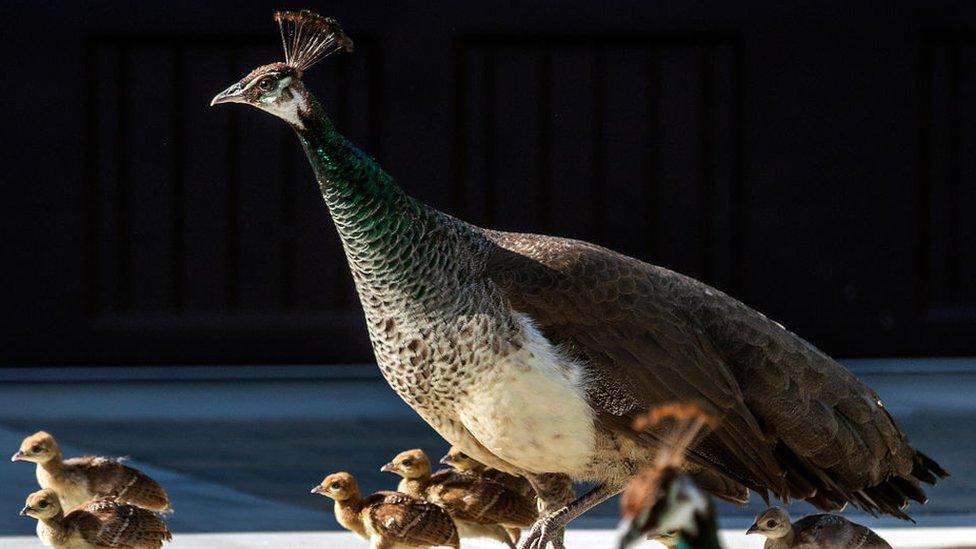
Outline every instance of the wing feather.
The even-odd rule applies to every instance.
[[[409,545],[424,546],[457,546],[458,536],[453,520],[443,509],[431,503],[396,492],[379,492],[366,498],[363,503],[365,512],[369,514],[369,520],[375,530],[382,536],[392,541]]]
[[[918,480],[930,481],[947,474],[935,462],[914,450],[874,393],[840,365],[795,334],[724,293],[692,279],[585,242],[542,236],[488,231],[487,235],[497,246],[486,263],[486,272],[514,309],[531,317],[545,336],[582,361],[590,375],[589,399],[604,427],[626,434],[633,418],[657,404],[677,400],[699,400],[716,409],[722,426],[695,446],[691,461],[715,470],[757,491],[770,490],[784,499],[801,498],[830,510],[851,501],[871,512],[885,512],[907,518],[900,510],[910,499],[919,500]]]

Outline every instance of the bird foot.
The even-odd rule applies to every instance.
[[[536,520],[531,529],[519,545],[519,549],[546,549],[551,543],[552,549],[565,549],[563,541],[565,526],[560,518],[565,511],[561,510]]]

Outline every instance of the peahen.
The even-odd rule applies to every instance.
[[[947,473],[934,461],[913,449],[876,394],[831,358],[788,330],[738,301],[698,281],[585,242],[547,236],[498,232],[473,226],[410,198],[375,161],[343,137],[302,80],[304,72],[329,53],[353,48],[336,21],[305,11],[276,13],[285,50],[285,61],[259,67],[213,99],[212,104],[244,102],[281,118],[296,131],[340,235],[364,311],[378,366],[393,389],[445,439],[487,466],[530,479],[546,511],[524,539],[523,547],[560,546],[565,524],[615,493],[654,456],[659,441],[653,432],[635,433],[629,428],[633,419],[660,402],[698,398],[722,413],[722,426],[692,447],[686,469],[702,487],[723,499],[744,503],[750,490],[806,500],[823,509],[838,509],[850,502],[868,511],[908,518],[903,511],[909,500],[926,501],[920,482],[933,483]],[[572,502],[571,480],[595,482],[595,488]]]

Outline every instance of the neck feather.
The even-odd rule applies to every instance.
[[[362,507],[362,499],[358,494],[347,499],[340,501],[336,501],[334,505],[334,510],[337,521],[344,527],[363,537],[366,537],[365,529],[360,514]]]
[[[446,277],[458,278],[458,269],[470,269],[470,262],[460,262],[474,248],[484,245],[485,239],[480,230],[441,213],[407,196],[379,165],[339,133],[316,100],[308,96],[309,110],[303,113],[302,127],[294,126],[303,145],[342,241],[360,296],[386,292],[382,305],[401,311],[423,298],[436,294]],[[373,316],[367,299],[362,299],[368,317]],[[456,261],[449,265],[447,257]]]
[[[49,474],[56,477],[60,476],[62,472],[63,462],[63,458],[61,453],[57,451],[52,458],[46,461],[37,463],[37,465],[45,470]]]
[[[426,489],[429,482],[429,476],[425,477],[413,478],[402,478],[398,484],[398,491],[402,493],[416,497],[422,497],[424,492]]]
[[[707,517],[696,518],[698,529],[698,535],[692,539],[682,536],[677,547],[680,549],[719,549],[723,548],[720,542],[716,524],[712,515]]]
[[[42,519],[39,519],[40,522],[56,540],[63,539],[67,534],[64,523],[64,513],[63,510],[54,516]]]
[[[431,216],[425,207],[405,195],[392,178],[371,158],[357,148],[339,133],[316,100],[309,97],[310,108],[303,118],[304,127],[296,129],[341,238],[357,282],[360,276],[373,277],[384,274],[384,270],[399,264],[387,260],[389,256],[413,248],[422,237]],[[428,221],[419,223],[411,221]]]

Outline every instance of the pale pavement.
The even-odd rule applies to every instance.
[[[317,547],[362,548],[367,544],[337,531],[329,500],[307,493],[328,472],[345,469],[360,477],[365,491],[391,488],[396,479],[379,473],[377,468],[399,450],[418,446],[437,456],[447,446],[402,403],[377,376],[375,367],[136,368],[117,370],[90,368],[0,370],[0,548],[42,547],[33,535],[34,521],[16,516],[27,493],[36,489],[32,465],[6,462],[25,434],[47,428],[61,440],[68,456],[90,453],[131,456],[134,464],[161,481],[170,493],[176,512],[168,518],[176,535],[173,548]],[[890,519],[876,519],[852,512],[846,514],[857,521],[879,529],[898,547],[976,546],[976,380],[976,360],[942,361],[938,360],[856,362],[853,369],[873,387],[918,445],[952,471],[954,476],[930,492],[932,504],[910,508],[918,527]],[[569,548],[611,548],[617,507],[612,501],[578,521],[569,537]],[[747,509],[721,504],[719,510],[729,547],[761,547],[761,538],[741,536],[761,502],[756,500]],[[470,542],[465,547],[500,547],[489,542]],[[802,505],[792,506],[797,515],[809,511]]]
[[[347,533],[294,532],[279,533],[189,534],[178,536],[163,548],[184,549],[247,549],[270,548],[294,549],[315,548],[344,549],[367,549],[368,543]],[[976,538],[976,528],[918,528],[910,531],[905,529],[882,529],[877,531],[897,549],[931,549],[972,544]],[[569,532],[566,540],[568,549],[617,549],[614,544],[615,534],[609,530],[574,530]],[[745,536],[738,532],[722,531],[722,543],[728,549],[760,549],[764,544],[758,536]],[[35,537],[4,538],[0,536],[0,547],[7,549],[39,549],[43,547]],[[462,548],[480,549],[499,548],[505,547],[493,541],[463,541]],[[650,549],[663,547],[651,541],[641,546]]]

